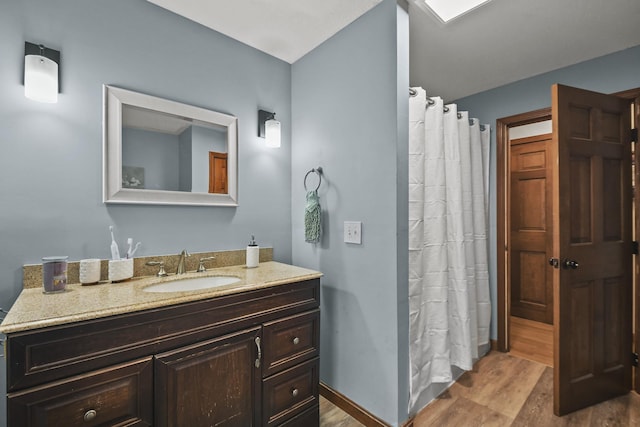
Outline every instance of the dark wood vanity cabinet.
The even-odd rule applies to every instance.
[[[305,281],[167,307],[7,335],[8,426],[163,426],[186,427],[211,426],[268,426],[311,427],[319,425],[319,279]]]

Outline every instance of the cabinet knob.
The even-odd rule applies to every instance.
[[[299,393],[298,389],[296,388],[294,388],[291,392],[291,393],[293,397],[297,397]]]
[[[300,341],[301,340],[297,337],[294,337],[292,341],[292,342],[294,345],[298,345]]]
[[[96,411],[92,409],[93,410],[89,410],[85,413],[83,418],[86,423],[95,419],[97,415],[97,413]]]

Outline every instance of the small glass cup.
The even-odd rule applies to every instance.
[[[43,257],[42,260],[43,286],[43,290],[44,294],[63,292],[65,291],[67,282],[67,262],[68,256],[53,256],[51,257]]]

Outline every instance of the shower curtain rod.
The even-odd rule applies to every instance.
[[[428,106],[434,105],[435,101],[429,97],[427,95],[426,99],[427,103],[425,109],[430,107]],[[417,95],[417,91],[413,88],[409,88],[409,94],[413,97]],[[446,105],[442,108],[445,113],[449,112],[449,109]],[[460,119],[462,118],[462,114],[458,112],[457,114],[457,118]],[[473,120],[475,119],[470,118],[469,120],[469,124],[473,126]],[[480,128],[483,132],[485,129],[485,125],[480,125]]]

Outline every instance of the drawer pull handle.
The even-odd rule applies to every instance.
[[[260,367],[261,355],[261,341],[260,337],[256,337],[255,339],[255,343],[257,348],[257,358],[255,361],[255,367],[258,368]]]
[[[297,397],[299,393],[298,389],[296,388],[294,388],[291,392],[291,393],[293,397]]]
[[[300,341],[301,340],[297,337],[294,337],[292,341],[294,345],[298,345]]]
[[[91,421],[95,419],[97,415],[97,413],[96,411],[92,409],[93,410],[88,410],[84,415],[84,421],[87,422]]]

